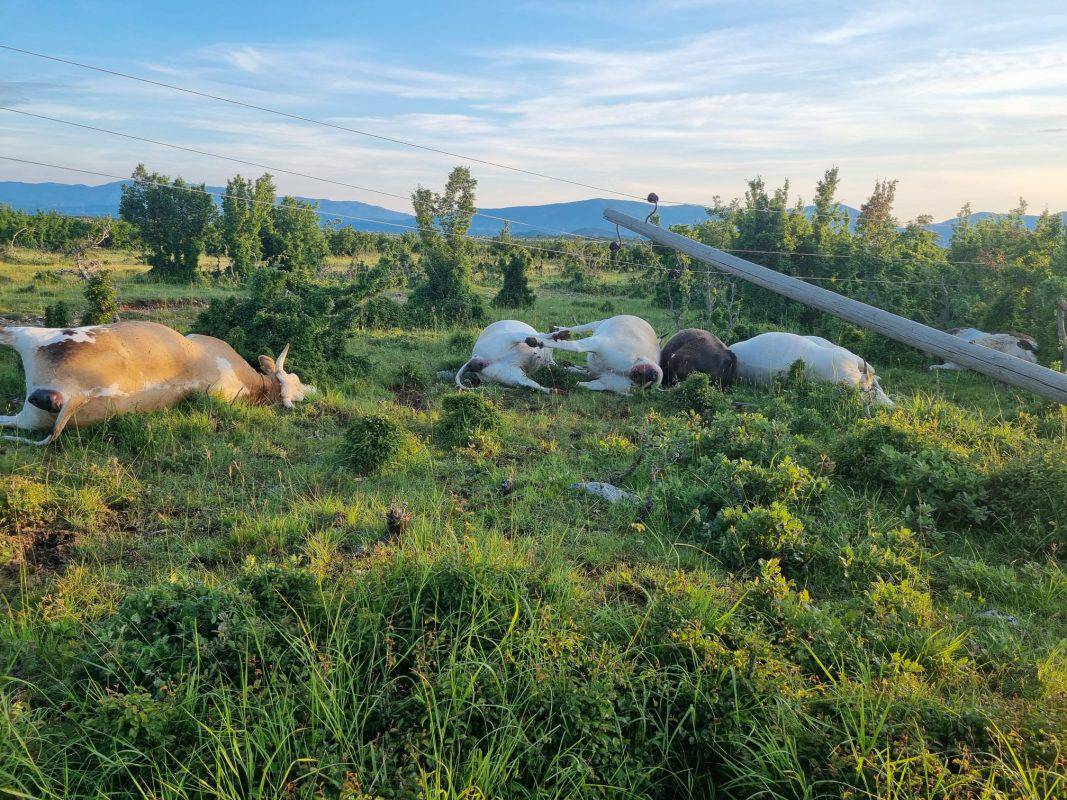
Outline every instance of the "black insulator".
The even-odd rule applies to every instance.
[[[618,253],[621,249],[621,244],[616,240],[614,240],[610,243],[609,248],[612,253]]]
[[[655,204],[658,204],[659,200],[658,195],[654,192],[650,192],[647,197],[647,202]]]

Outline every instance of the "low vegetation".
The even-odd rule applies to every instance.
[[[118,314],[221,334],[252,359],[292,341],[292,369],[318,373],[320,393],[290,411],[194,398],[170,411],[119,417],[96,429],[71,430],[51,450],[0,444],[0,790],[14,797],[316,798],[645,797],[1055,798],[1064,795],[1067,717],[1067,586],[1063,566],[1067,513],[1067,419],[1064,409],[970,373],[923,373],[917,356],[888,346],[876,366],[898,409],[868,409],[856,393],[791,375],[767,391],[740,384],[728,395],[697,375],[675,390],[619,398],[574,389],[574,376],[558,367],[533,376],[565,393],[550,395],[485,387],[463,392],[430,376],[466,361],[477,330],[466,311],[454,323],[412,325],[395,253],[353,238],[315,273],[257,264],[243,283],[233,283],[228,264],[193,287],[158,284],[131,255],[104,248],[99,260],[116,281]],[[730,308],[684,307],[678,291],[658,306],[633,287],[642,273],[606,268],[595,276],[606,295],[565,289],[563,257],[528,271],[537,299],[521,316],[537,328],[615,313],[639,313],[665,334],[677,325],[730,320]],[[85,282],[58,257],[19,248],[0,268],[0,312],[26,319],[62,302],[80,316]],[[440,274],[465,279],[487,319],[517,316],[486,301],[502,289],[499,270],[466,271],[468,257],[440,244]],[[0,349],[0,414],[21,401],[22,377],[13,352]],[[734,337],[769,325],[743,291],[735,295]],[[638,498],[614,505],[570,487],[578,481],[612,481]],[[825,333],[828,323],[787,308],[778,328]]]

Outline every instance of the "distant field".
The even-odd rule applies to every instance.
[[[0,443],[0,676],[0,793],[14,797],[673,798],[1063,798],[1067,695],[1067,480],[1066,409],[972,374],[889,367],[878,371],[900,410],[870,412],[847,390],[789,381],[774,390],[652,392],[628,399],[583,392],[562,369],[538,376],[564,393],[551,396],[488,387],[464,395],[491,399],[486,424],[458,442],[446,404],[457,390],[431,376],[464,362],[477,331],[462,329],[352,330],[344,376],[292,412],[194,399],[173,410],[70,433],[49,450]],[[116,274],[122,319],[155,319],[187,331],[202,304],[237,291],[225,283],[176,287],[144,281],[145,267],[125,253],[106,253],[103,260]],[[57,299],[79,308],[82,288],[61,259],[18,250],[14,263],[0,263],[0,315],[35,316]],[[539,328],[634,312],[670,334],[670,315],[643,299],[562,291],[552,271],[535,279],[538,302],[530,312],[492,311],[496,318],[519,316]],[[362,476],[346,465],[345,428],[367,412],[385,415],[404,430],[400,455],[379,472]],[[22,379],[14,353],[0,349],[0,415],[21,404]],[[586,479],[616,481],[640,500],[613,506],[569,487]],[[390,506],[411,515],[407,525],[387,526]]]

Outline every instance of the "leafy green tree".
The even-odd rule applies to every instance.
[[[411,195],[419,230],[419,248],[422,273],[417,280],[408,302],[417,316],[460,324],[479,322],[485,318],[485,309],[481,299],[474,291],[471,281],[473,258],[473,245],[466,237],[475,209],[475,188],[477,183],[465,166],[452,169],[442,195],[421,187]]]
[[[238,174],[226,181],[226,192],[222,198],[222,216],[221,225],[222,237],[229,260],[230,269],[239,277],[248,276],[258,265],[263,243],[259,241],[259,231],[254,228],[252,209],[252,181],[246,180]]]
[[[497,256],[497,266],[503,277],[503,286],[492,302],[494,306],[521,308],[531,307],[536,300],[536,295],[528,286],[527,271],[533,259],[529,249],[516,246],[510,234],[510,226],[506,223],[499,236],[490,248]]]
[[[798,274],[826,277],[840,275],[844,260],[851,254],[852,238],[849,228],[849,217],[836,198],[839,182],[839,170],[834,166],[817,182],[810,223],[805,235],[801,236],[797,249],[808,257],[798,258]]]
[[[116,288],[110,271],[100,269],[95,271],[88,276],[84,293],[87,305],[81,320],[81,325],[98,325],[114,322],[117,316]]]
[[[325,265],[329,250],[324,233],[320,225],[316,205],[287,195],[279,204],[271,208],[269,229],[265,238],[266,242],[264,255],[273,266],[288,272],[311,275]]]
[[[44,326],[50,328],[65,328],[70,326],[71,322],[71,317],[69,308],[65,302],[58,301],[53,305],[46,306],[44,316]]]
[[[168,281],[190,281],[195,278],[200,254],[203,250],[208,230],[217,214],[213,199],[202,185],[190,186],[181,178],[172,179],[157,173],[149,173],[143,164],[139,164],[132,176],[133,181],[123,186],[120,204],[120,217],[136,226],[143,244],[147,251],[147,259],[153,275]]]
[[[886,255],[895,242],[897,234],[896,221],[892,214],[892,207],[898,182],[894,180],[882,180],[876,182],[872,195],[861,207],[861,212],[856,224],[856,237],[860,246],[870,255]]]
[[[254,182],[239,175],[228,181],[226,194],[222,199],[221,233],[226,251],[230,258],[232,271],[238,278],[245,279],[259,266],[263,256],[263,233],[266,221],[270,219],[275,199],[275,192],[272,177],[267,173]]]

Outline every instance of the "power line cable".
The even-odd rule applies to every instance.
[[[28,117],[173,149],[264,169],[277,173],[286,174],[406,201],[411,197],[380,189],[360,185],[254,161],[118,131],[0,105],[0,110]],[[486,213],[476,209],[473,216],[525,227],[559,236],[599,242],[604,241],[604,237],[590,236],[537,225]],[[793,256],[816,258],[851,259],[853,254],[809,253],[798,251],[767,250],[721,247],[724,252],[747,254]],[[942,264],[990,266],[986,261],[945,260]],[[913,263],[915,259],[895,259],[882,259],[891,263]]]
[[[548,173],[523,168],[512,165],[462,154],[401,138],[376,133],[240,100],[77,61],[0,43],[0,49],[117,77],[261,112],[400,145],[531,176],[607,193],[633,200],[648,202],[648,198],[632,193],[566,178]],[[659,205],[696,205],[712,209],[716,204],[674,200],[660,200]],[[787,209],[745,209],[750,212],[777,214],[789,213]]]
[[[0,106],[0,110],[24,116],[150,144],[264,169],[277,173],[286,174],[410,202],[410,196],[356,184],[244,159],[132,134],[4,106]],[[595,238],[544,227],[483,212],[476,209],[475,216],[564,236],[589,239]]]
[[[100,73],[135,81],[245,108],[259,111],[383,141],[536,177],[609,193],[644,202],[645,198],[634,194],[591,184],[499,162],[478,158],[411,141],[350,127],[197,90],[76,61],[8,45],[0,44],[0,49],[94,71]]]
[[[8,156],[0,156],[0,160],[46,167],[50,169],[129,181],[162,188],[207,195],[211,197],[228,197],[244,203],[251,203],[276,207],[273,203],[240,196],[190,187],[180,187],[159,181],[134,178],[70,166]],[[897,281],[887,278],[844,277],[820,275],[788,275],[802,281],[827,281],[831,282],[926,286],[953,288],[965,288],[961,285],[922,281]],[[316,210],[320,214],[329,217],[411,230],[418,234],[418,226],[380,220],[332,211]],[[576,253],[515,241],[510,244],[531,252],[548,253],[576,258]],[[616,260],[616,265],[643,270],[651,269],[663,272],[679,272],[678,268],[664,267],[645,262]],[[687,269],[690,273],[736,277],[733,273],[722,270]],[[493,237],[464,234],[462,238],[483,243],[492,243],[500,240]]]

